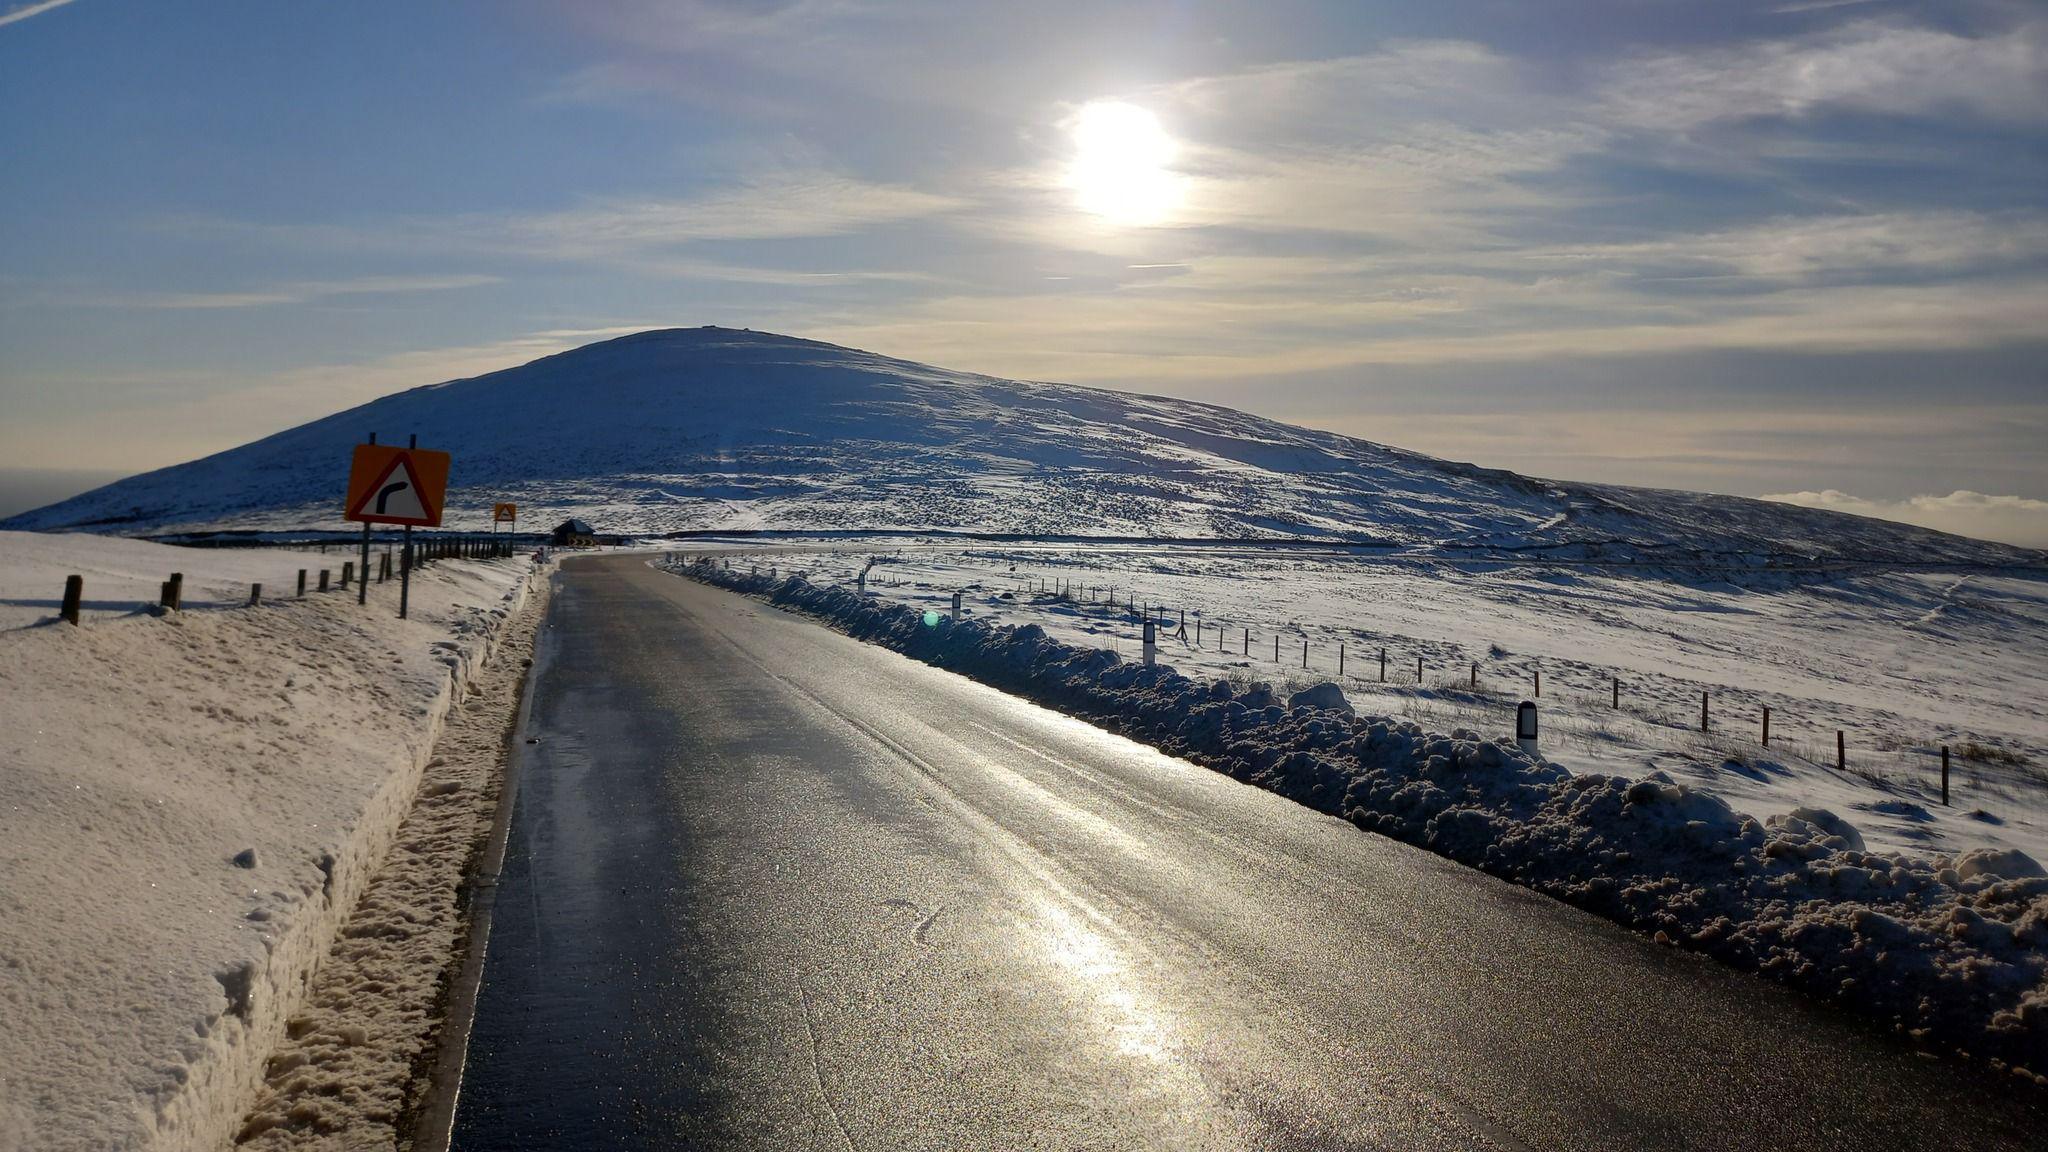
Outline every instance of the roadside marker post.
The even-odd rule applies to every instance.
[[[1516,741],[1521,750],[1533,755],[1541,755],[1538,751],[1538,706],[1532,701],[1523,701],[1517,706]]]
[[[951,621],[957,624],[961,618],[963,597],[962,591],[955,591],[952,596],[951,611]]]
[[[1150,667],[1155,665],[1156,659],[1156,624],[1149,618],[1144,621],[1142,637],[1142,658],[1144,666]]]

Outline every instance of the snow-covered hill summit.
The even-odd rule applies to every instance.
[[[941,529],[1178,538],[1298,537],[1454,547],[1543,548],[1600,559],[1677,559],[1700,554],[2002,564],[2040,561],[2042,555],[1875,520],[1729,497],[1536,480],[1181,400],[954,372],[822,343],[759,332],[706,328],[650,331],[594,344],[496,373],[413,389],[196,461],[133,477],[0,523],[0,529],[81,529],[132,535],[228,529],[338,528],[349,449],[374,429],[387,444],[409,435],[454,455],[449,525],[482,528],[493,500],[518,501],[525,526],[576,514],[605,532],[658,533],[695,529]]]

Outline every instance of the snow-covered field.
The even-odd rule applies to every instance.
[[[459,684],[470,678],[529,589],[531,561],[442,561],[414,575],[410,620],[396,620],[397,583],[373,587],[367,608],[350,592],[290,596],[297,568],[323,566],[317,552],[192,550],[97,537],[0,533],[0,1042],[0,1149],[223,1148],[263,1082],[263,1063],[413,800],[423,765]],[[86,620],[76,628],[54,621],[65,574],[86,575]],[[151,612],[161,579],[185,572],[185,612]],[[247,608],[248,582],[266,584],[264,604]]]
[[[1544,754],[1573,769],[1639,777],[1659,769],[1759,817],[1813,804],[1853,819],[1872,848],[1921,852],[2009,846],[2048,861],[2048,579],[1887,571],[1817,578],[1647,579],[1564,567],[1452,565],[1413,557],[1164,546],[1002,546],[818,541],[764,546],[703,544],[746,564],[807,572],[820,582],[850,582],[872,556],[868,589],[883,598],[945,612],[960,589],[968,617],[1041,625],[1054,639],[1138,656],[1143,607],[1165,611],[1157,658],[1191,676],[1265,680],[1288,690],[1335,679],[1362,712],[1412,720],[1429,730],[1511,734],[1518,701],[1539,702]],[[1951,806],[1940,805],[1940,746],[1951,747]],[[1771,744],[1761,744],[1762,708],[1772,709]],[[1847,770],[1836,770],[1836,731],[1842,731]],[[1709,732],[1700,733],[1701,692],[1708,693]],[[1064,599],[1036,589],[1071,588]]]

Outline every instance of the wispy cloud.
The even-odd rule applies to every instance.
[[[0,26],[16,23],[50,11],[72,2],[72,0],[39,0],[39,2],[16,5],[0,12]]]
[[[224,232],[275,242],[329,249],[454,252],[561,261],[638,262],[702,242],[810,239],[850,235],[872,228],[956,212],[968,204],[964,199],[900,184],[878,183],[827,172],[766,172],[689,197],[597,197],[563,209],[534,213],[466,213],[442,216],[411,216],[360,223],[269,223],[213,218],[175,217],[160,222],[166,230]]]
[[[1775,14],[1795,14],[1869,4],[1879,0],[1800,0],[1800,2],[1784,4],[1770,9]]]
[[[1833,489],[1765,495],[1763,499],[1872,517],[2033,548],[2048,548],[2048,500],[1958,490],[1946,495],[1918,495],[1898,500],[1866,499]]]
[[[231,310],[305,304],[339,297],[397,295],[457,290],[501,283],[500,277],[478,274],[373,276],[334,280],[308,280],[279,283],[248,289],[215,291],[97,292],[76,287],[57,290],[29,288],[9,293],[7,304],[14,307],[101,308],[183,311]]]
[[[107,298],[104,303],[115,306],[178,310],[226,309],[301,304],[334,297],[420,293],[470,288],[501,282],[498,277],[485,275],[455,275],[451,276],[400,276],[368,277],[330,281],[303,281],[252,292],[183,292]]]
[[[1750,43],[1713,50],[1644,56],[1618,63],[1608,70],[1600,95],[1603,114],[1622,124],[1680,131],[1716,122],[1768,116],[1797,116],[1830,107],[1892,115],[1927,115],[1957,111],[2003,121],[2038,123],[2048,120],[2048,22],[2036,21],[1984,36],[1970,36],[1932,27],[1867,19],[1801,37]]]
[[[870,227],[943,214],[963,207],[962,200],[902,185],[873,183],[826,173],[772,175],[689,199],[599,200],[560,212],[506,217],[470,217],[451,222],[457,235],[483,243],[504,243],[519,251],[558,257],[584,257],[713,240],[760,240],[826,237],[851,233]]]

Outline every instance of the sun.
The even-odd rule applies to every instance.
[[[1123,225],[1151,225],[1163,222],[1181,202],[1183,178],[1168,167],[1178,149],[1153,112],[1121,101],[1095,101],[1082,106],[1069,128],[1076,152],[1067,179],[1081,209]]]

